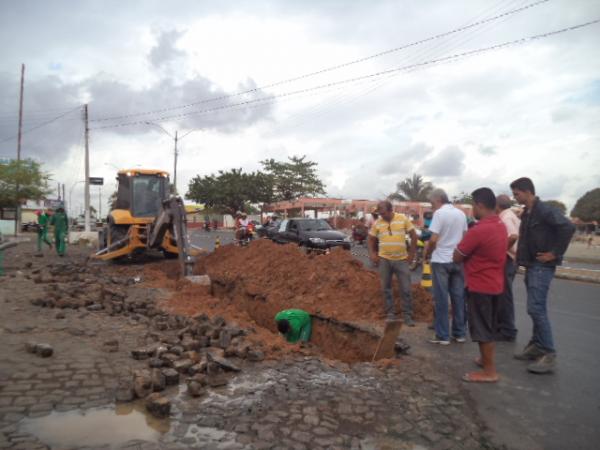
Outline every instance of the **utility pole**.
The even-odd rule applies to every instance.
[[[63,204],[66,200],[65,191],[65,185],[63,182],[62,187],[62,198]]]
[[[191,130],[179,137],[177,130],[174,135],[170,133],[161,126],[156,123],[146,121],[145,124],[154,126],[158,128],[172,139],[174,140],[174,161],[173,182],[174,194],[177,194],[177,173],[178,151],[178,142],[183,139],[191,133],[196,129]]]
[[[178,151],[177,147],[178,139],[178,131],[175,131],[174,144],[174,175],[173,180],[174,194],[177,194],[177,167]]]
[[[90,223],[90,198],[89,175],[89,135],[88,112],[88,106],[86,103],[84,106],[85,138],[85,192],[84,196],[85,212],[85,232],[91,232]]]
[[[102,215],[102,206],[101,208],[102,200],[102,186],[99,186],[99,204],[97,221],[101,221]]]
[[[24,85],[24,81],[25,65],[22,63],[21,70],[20,90],[19,109],[18,131],[17,142],[17,169],[20,173],[21,150],[23,109]],[[17,176],[16,189],[16,197],[15,220],[15,228],[14,233],[16,238],[19,228],[20,230],[21,214],[21,208],[19,196],[20,187],[18,178]]]

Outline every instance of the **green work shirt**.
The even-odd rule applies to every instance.
[[[55,226],[55,232],[66,232],[68,229],[68,219],[66,213],[60,212],[56,212],[52,217],[50,221],[51,224]]]
[[[47,226],[48,225],[49,217],[48,215],[44,213],[38,216],[38,223],[42,228]]]
[[[290,325],[290,329],[285,335],[287,342],[294,343],[300,340],[307,342],[310,338],[311,332],[311,315],[305,311],[298,309],[290,309],[279,312],[275,317],[275,321],[284,320],[284,319],[288,321]]]

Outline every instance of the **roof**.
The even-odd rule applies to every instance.
[[[156,175],[169,176],[169,173],[163,170],[155,169],[147,169],[134,168],[130,169],[123,169],[118,171],[118,175]]]

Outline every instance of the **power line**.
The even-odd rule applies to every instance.
[[[305,74],[247,90],[232,94],[228,94],[201,100],[187,104],[149,111],[116,116],[112,116],[94,119],[90,119],[90,122],[99,122],[123,119],[147,115],[167,112],[179,109],[189,108],[200,104],[214,102],[257,92],[266,89],[290,83],[343,68],[406,49],[461,32],[507,16],[521,12],[547,2],[551,0],[540,0],[535,2],[513,10],[485,19],[436,35],[391,49],[372,55]]]
[[[371,94],[385,85],[398,79],[402,73],[394,73],[382,79],[367,80],[370,84],[376,81],[374,86],[370,85],[357,94],[349,94],[341,93],[337,95],[333,102],[324,99],[317,105],[312,107],[312,111],[305,111],[294,114],[293,117],[300,117],[305,116],[300,121],[301,124],[307,123],[310,116],[319,117],[332,111],[335,107],[343,104],[348,105],[355,102],[360,98]],[[498,26],[499,22],[494,22],[486,24],[479,29],[474,29],[469,31],[464,39],[465,34],[454,35],[444,41],[439,41],[432,47],[419,52],[419,57],[431,58],[436,56],[437,50],[445,48],[453,51],[463,44],[472,40],[478,35],[495,27]],[[504,7],[513,7],[514,0],[504,0],[480,13],[466,22],[465,25],[478,20],[488,14],[496,14]],[[512,16],[506,16],[500,21],[502,23],[510,19]],[[404,73],[409,73],[419,69],[414,69]],[[457,61],[450,61],[445,64],[455,63]],[[407,60],[416,58],[409,57]],[[291,118],[287,117],[286,122]]]
[[[234,104],[218,106],[213,108],[174,115],[161,117],[153,120],[155,122],[160,122],[179,118],[225,110],[236,107],[283,98],[340,85],[378,77],[399,72],[416,69],[473,56],[487,52],[498,50],[511,46],[523,44],[579,29],[600,23],[600,19],[595,20],[549,32],[530,36],[490,46],[416,63],[396,68],[389,69],[365,75],[342,80],[335,81],[311,87],[279,94],[248,100]],[[94,129],[104,129],[145,124],[144,120],[136,121],[91,128]]]
[[[50,124],[62,118],[76,110],[80,108],[80,106],[77,106],[77,107],[66,112],[62,114],[44,122],[40,124],[30,128],[22,132],[22,134],[25,134]],[[17,138],[17,135],[16,135],[0,140],[0,143],[6,142],[11,140]]]

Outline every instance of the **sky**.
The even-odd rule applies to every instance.
[[[541,198],[565,201],[570,210],[579,196],[600,185],[600,24],[482,52],[477,50],[586,23],[600,18],[600,2],[592,0],[457,0],[450,2],[427,0],[341,0],[192,2],[186,1],[3,0],[0,4],[0,40],[5,43],[0,50],[0,157],[15,157],[20,69],[25,63],[24,126],[22,155],[40,161],[56,183],[64,183],[71,208],[78,211],[83,203],[84,151],[82,104],[88,103],[90,123],[90,176],[104,177],[102,209],[106,212],[106,199],[114,189],[116,168],[140,167],[173,170],[173,135],[186,136],[179,141],[178,190],[184,194],[190,179],[238,167],[250,171],[260,169],[260,160],[303,155],[316,162],[329,196],[359,199],[380,199],[395,191],[397,183],[417,172],[452,196],[484,186],[508,194],[510,181],[522,176],[532,177]],[[92,186],[92,205],[98,205],[99,188]]]

